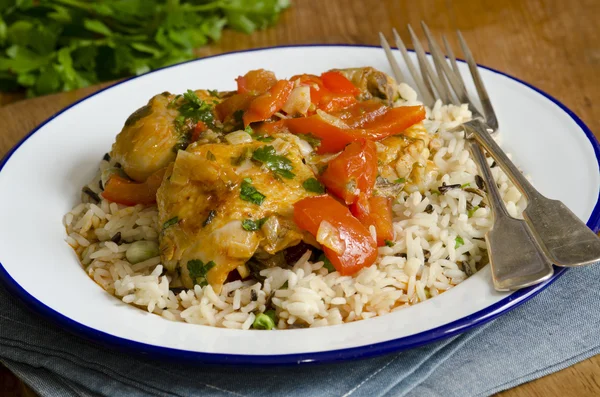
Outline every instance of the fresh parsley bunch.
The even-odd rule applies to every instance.
[[[101,1],[85,0],[0,0],[0,91],[7,91],[25,88],[29,97],[84,87],[99,82],[143,73],[147,71],[193,58],[193,49],[219,39],[223,28],[228,27],[248,33],[264,28],[276,22],[280,13],[289,6],[289,0],[105,0]]]

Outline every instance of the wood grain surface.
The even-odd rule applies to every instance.
[[[457,45],[453,32],[460,28],[479,63],[508,73],[535,85],[558,99],[578,114],[599,138],[600,134],[600,30],[596,19],[600,14],[600,0],[565,1],[561,0],[501,0],[489,1],[467,0],[382,0],[295,0],[293,8],[285,12],[277,26],[249,36],[232,31],[224,32],[221,42],[197,50],[197,55],[202,56],[243,49],[287,44],[336,43],[378,44],[378,33],[381,29],[390,38],[392,27],[398,28],[405,42],[410,42],[405,27],[407,23],[417,26],[421,20],[425,20],[435,35],[446,34],[452,45]],[[29,131],[48,117],[70,103],[102,87],[96,86],[77,91],[21,101],[0,107],[0,155],[4,154]],[[600,396],[600,355],[553,374],[501,393],[501,397],[528,396],[544,397],[563,396]],[[0,395],[24,396],[23,388],[7,371],[0,368]],[[22,95],[0,94],[0,104],[5,104],[21,99]]]

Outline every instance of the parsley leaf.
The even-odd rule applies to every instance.
[[[277,155],[273,146],[268,145],[257,149],[253,152],[252,158],[257,161],[262,162],[270,170],[277,175],[281,176],[288,179],[291,179],[296,175],[290,171],[293,169],[292,162],[287,158],[285,156]]]
[[[308,142],[313,148],[313,149],[317,149],[321,144],[321,139],[310,133],[307,134],[297,134],[298,137]]]
[[[23,89],[30,96],[70,90],[141,73],[194,58],[194,49],[220,39],[221,31],[226,27],[249,33],[275,23],[280,13],[289,6],[289,0],[184,0],[176,1],[154,0],[111,0],[94,2],[89,0],[33,1],[7,0],[0,4],[0,90]]]
[[[200,121],[204,122],[208,126],[214,126],[214,118],[212,106],[199,98],[194,91],[188,89],[186,93],[183,94],[183,99],[179,105],[178,110],[180,114],[175,120],[175,125],[180,132],[184,132],[192,128]]]
[[[384,241],[386,246],[391,247],[395,246],[395,242],[388,240],[386,240]]]
[[[188,261],[186,265],[189,273],[190,278],[192,279],[195,285],[206,286],[208,283],[206,279],[206,276],[209,270],[213,268],[216,265],[212,260],[205,264],[202,260],[197,259]]]
[[[309,178],[303,182],[303,187],[306,191],[321,194],[325,193],[325,187],[315,178]]]
[[[460,246],[464,245],[464,241],[462,237],[461,236],[457,236],[455,240],[455,249],[460,247]]]
[[[406,179],[404,178],[399,178],[395,180],[394,179],[394,183],[399,184],[405,183]]]
[[[247,201],[257,205],[261,205],[264,200],[267,197],[261,193],[251,184],[252,180],[249,178],[244,178],[241,184],[240,194],[240,198],[245,201]]]
[[[329,273],[336,271],[336,270],[329,259],[326,257],[324,253],[323,253],[318,257],[318,261],[323,261],[324,263],[323,268],[327,269]]]
[[[244,219],[242,222],[242,228],[247,231],[258,231],[268,219],[269,218],[265,217],[255,221],[250,219]]]
[[[472,207],[472,208],[468,210],[468,218],[471,218],[474,214],[480,207],[479,206],[476,206]]]
[[[163,225],[163,230],[178,223],[179,222],[179,218],[176,216],[166,221]]]

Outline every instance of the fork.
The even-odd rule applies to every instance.
[[[473,120],[463,124],[474,159],[478,165],[486,183],[495,224],[486,235],[494,285],[497,290],[512,290],[542,282],[554,274],[549,260],[561,266],[576,266],[593,263],[600,259],[600,240],[561,202],[547,199],[534,189],[490,136],[498,130],[498,121],[472,55],[460,31],[458,37],[483,107],[483,116],[469,99],[452,50],[445,37],[443,39],[452,69],[448,66],[446,59],[426,25],[422,23],[429,45],[435,68],[434,72],[414,31],[408,26],[419,64],[421,75],[416,70],[398,33],[394,30],[396,44],[426,104],[433,105],[435,95],[432,86],[444,103],[467,103],[473,115]],[[506,211],[482,150],[474,139],[480,142],[504,169],[516,186],[520,188],[528,202],[528,206],[524,213],[525,221],[514,219]],[[381,41],[397,81],[405,80],[384,36],[380,33]],[[570,224],[567,231],[559,221],[564,216]],[[452,96],[446,81],[449,82],[458,102]],[[545,211],[555,211],[559,214],[539,214]]]
[[[460,32],[458,32],[458,38],[481,100],[485,117],[475,113],[472,121],[465,123],[465,129],[468,134],[479,142],[501,167],[512,181],[523,194],[529,203],[523,213],[524,218],[546,255],[554,265],[564,267],[574,267],[593,264],[600,261],[600,238],[591,230],[566,206],[561,201],[548,199],[536,190],[507,156],[487,131],[497,131],[498,123],[472,54]],[[438,70],[440,78],[447,77],[455,91],[461,101],[466,99],[470,109],[475,109],[468,97],[453,55],[451,57],[448,42],[444,40],[454,71],[449,68],[439,47],[433,38],[426,25],[422,24],[432,51],[432,55],[441,65],[443,74]],[[417,37],[412,33],[413,39]]]
[[[477,109],[470,100],[449,44],[444,37],[444,42],[452,68],[451,70],[443,54],[426,25],[422,23],[431,51],[437,73],[433,71],[413,30],[409,27],[411,36],[424,77],[421,84],[426,89],[431,89],[427,81],[441,80],[438,85],[441,98],[454,102],[446,84],[446,78],[460,102],[467,103],[474,119],[464,124],[467,136],[476,140],[481,144],[502,168],[527,199],[528,204],[523,214],[525,220],[547,257],[556,265],[566,267],[573,267],[592,264],[600,261],[600,238],[584,224],[581,220],[560,201],[549,199],[538,192],[511,161],[490,134],[498,130],[497,119],[472,55],[461,33],[458,31],[458,38],[482,104],[484,116]],[[406,49],[396,31],[394,31],[396,42],[406,61],[410,62]],[[389,63],[395,63],[392,52],[387,50]],[[421,80],[415,70],[413,65],[411,72],[416,81]],[[390,48],[385,42],[384,47]]]

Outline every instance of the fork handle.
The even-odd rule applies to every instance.
[[[472,135],[486,150],[502,168],[527,199],[528,204],[523,213],[524,218],[547,256],[556,266],[573,267],[587,265],[600,261],[600,238],[591,230],[570,210],[561,201],[548,199],[537,191],[512,162],[488,132],[485,124],[478,120],[473,120],[464,124],[467,134]]]

